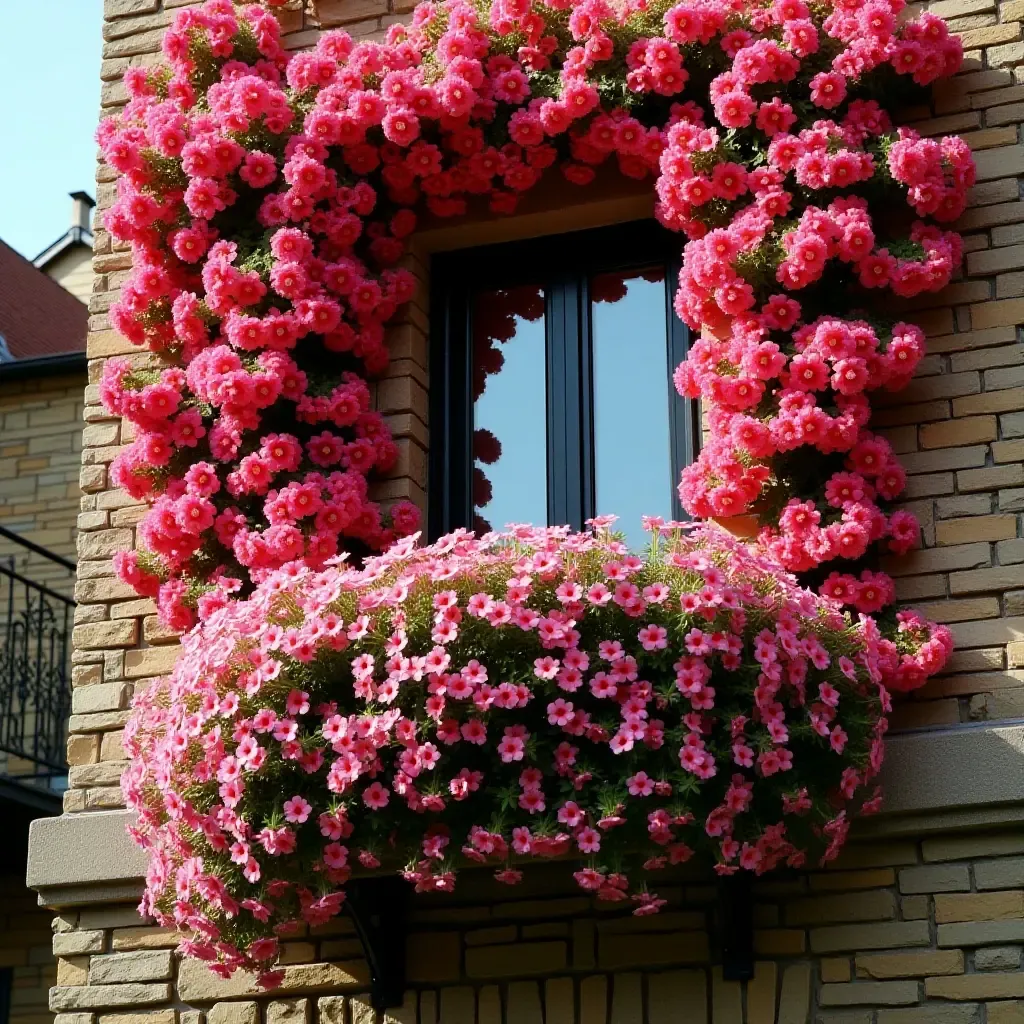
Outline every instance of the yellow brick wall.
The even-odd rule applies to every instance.
[[[79,514],[80,492],[78,481],[82,456],[85,373],[54,377],[42,377],[0,383],[0,524],[64,557],[76,559],[76,522]],[[38,556],[28,554],[0,537],[0,558],[6,565],[14,555],[16,571],[64,592],[69,590],[69,573]]]
[[[72,561],[76,558],[76,536],[80,502],[79,469],[82,456],[84,372],[58,377],[40,377],[0,384],[0,525]],[[75,572],[0,536],[0,565],[69,598],[74,593]],[[25,612],[38,593],[0,574],[0,630]],[[0,751],[0,774],[33,774],[37,768],[33,763]],[[54,598],[49,604],[57,617],[65,614],[65,606]],[[33,725],[28,721],[25,734],[31,735]],[[69,611],[68,630],[73,625]]]

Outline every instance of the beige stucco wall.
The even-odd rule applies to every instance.
[[[902,815],[875,830],[912,837],[868,840],[850,849],[840,870],[763,884],[757,902],[759,974],[747,987],[723,982],[713,969],[708,878],[684,880],[673,890],[671,915],[624,925],[539,872],[528,890],[495,896],[473,881],[457,899],[418,903],[411,949],[417,1007],[386,1019],[451,1024],[499,1021],[514,1024],[569,1021],[658,1024],[669,1021],[890,1024],[921,1021],[1006,1024],[1024,1017],[1024,976],[1017,967],[1024,938],[1024,844],[1019,837],[1024,805],[1024,749],[1018,731],[961,726],[1024,717],[1024,356],[1018,325],[1024,320],[1024,209],[1018,178],[1024,170],[1023,0],[939,0],[931,6],[962,33],[969,56],[963,74],[937,91],[934,111],[911,111],[908,118],[927,134],[961,131],[975,150],[980,177],[962,224],[968,253],[964,278],[912,310],[929,335],[929,353],[914,383],[877,416],[911,474],[907,498],[924,523],[926,548],[895,565],[901,596],[952,626],[959,647],[945,673],[896,710],[895,728],[946,727],[946,732],[894,741],[893,802]],[[306,1023],[359,1024],[372,1019],[364,998],[366,971],[344,922],[292,944],[287,988],[270,1001],[171,958],[168,938],[138,925],[125,899],[138,887],[136,866],[88,875],[90,888],[77,887],[65,864],[61,873],[36,877],[52,904],[64,906],[54,948],[79,967],[50,999],[65,1024],[189,1024],[258,1024]],[[107,468],[127,434],[100,409],[95,383],[107,355],[148,358],[110,332],[106,312],[131,262],[101,229],[96,236],[85,417],[92,428],[82,455],[83,508],[78,595],[83,607],[76,633],[68,837],[81,813],[119,808],[120,738],[132,689],[171,667],[174,639],[158,626],[150,602],[138,599],[112,576],[110,554],[132,546],[140,508],[108,485]],[[424,500],[428,443],[426,338],[429,252],[556,229],[540,191],[533,213],[499,227],[486,221],[423,232],[411,261],[422,281],[416,299],[392,332],[393,370],[375,391],[404,454],[377,496]],[[161,32],[178,0],[106,0],[103,103],[108,112],[125,99],[119,78],[127,67],[155,61]],[[378,33],[412,7],[403,0],[320,0],[323,24],[344,24],[359,38]],[[294,48],[312,44],[318,24],[295,10],[282,14]],[[574,211],[565,227],[635,216],[628,195],[616,214]],[[113,199],[112,172],[99,168],[99,208]],[[953,753],[925,771],[920,743]],[[971,760],[980,743],[1000,752],[996,761]],[[977,773],[979,764],[1000,765],[990,787]],[[122,829],[122,818],[94,818],[101,828]],[[90,904],[101,897],[115,901],[108,910]]]

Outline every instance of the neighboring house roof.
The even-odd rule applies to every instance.
[[[93,237],[91,232],[77,226],[70,228],[63,236],[40,253],[32,262],[38,268],[43,270],[55,259],[70,248],[81,246],[93,250]]]
[[[85,351],[88,316],[87,306],[0,239],[0,332],[7,352],[15,361],[30,360]]]

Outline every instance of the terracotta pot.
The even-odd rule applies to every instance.
[[[756,537],[759,530],[759,520],[757,516],[748,514],[729,517],[713,518],[712,521],[735,537],[742,540],[750,540]]]
[[[730,336],[732,324],[734,317],[719,312],[716,314],[707,314],[706,318],[702,324],[702,332],[720,340],[725,340]]]

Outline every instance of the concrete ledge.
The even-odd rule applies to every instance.
[[[37,888],[37,902],[39,906],[57,910],[79,907],[93,907],[109,904],[126,904],[137,905],[140,901],[144,887],[143,878],[135,881],[117,884],[95,884],[76,886],[41,887]]]
[[[1020,826],[1024,819],[1024,721],[986,725],[980,724],[898,734],[889,740],[881,780],[887,798],[882,814],[856,823],[853,837],[867,841],[876,836],[917,835],[946,831]],[[109,811],[36,819],[30,828],[27,885],[38,892],[40,904],[56,907],[138,899],[146,872],[147,855],[128,838],[126,827],[134,817],[130,811]]]
[[[36,819],[30,826],[26,885],[47,896],[42,902],[49,906],[66,905],[62,892],[69,897],[75,892],[84,895],[84,890],[93,890],[88,899],[73,899],[75,903],[109,901],[115,893],[120,893],[120,899],[131,898],[139,892],[146,873],[147,859],[145,852],[134,844],[125,829],[135,818],[135,813],[123,810],[76,814]]]
[[[885,794],[884,815],[911,814],[929,811],[950,811],[1004,804],[1024,804],[1024,722],[966,725],[942,729],[908,732],[894,736],[887,742],[885,761],[880,780]]]
[[[886,745],[886,757],[880,779],[886,799],[880,815],[855,821],[851,837],[865,840],[890,836],[912,836],[967,829],[983,830],[1019,825],[1024,821],[1024,722],[1012,721],[989,724],[982,723],[908,732],[893,736]]]

